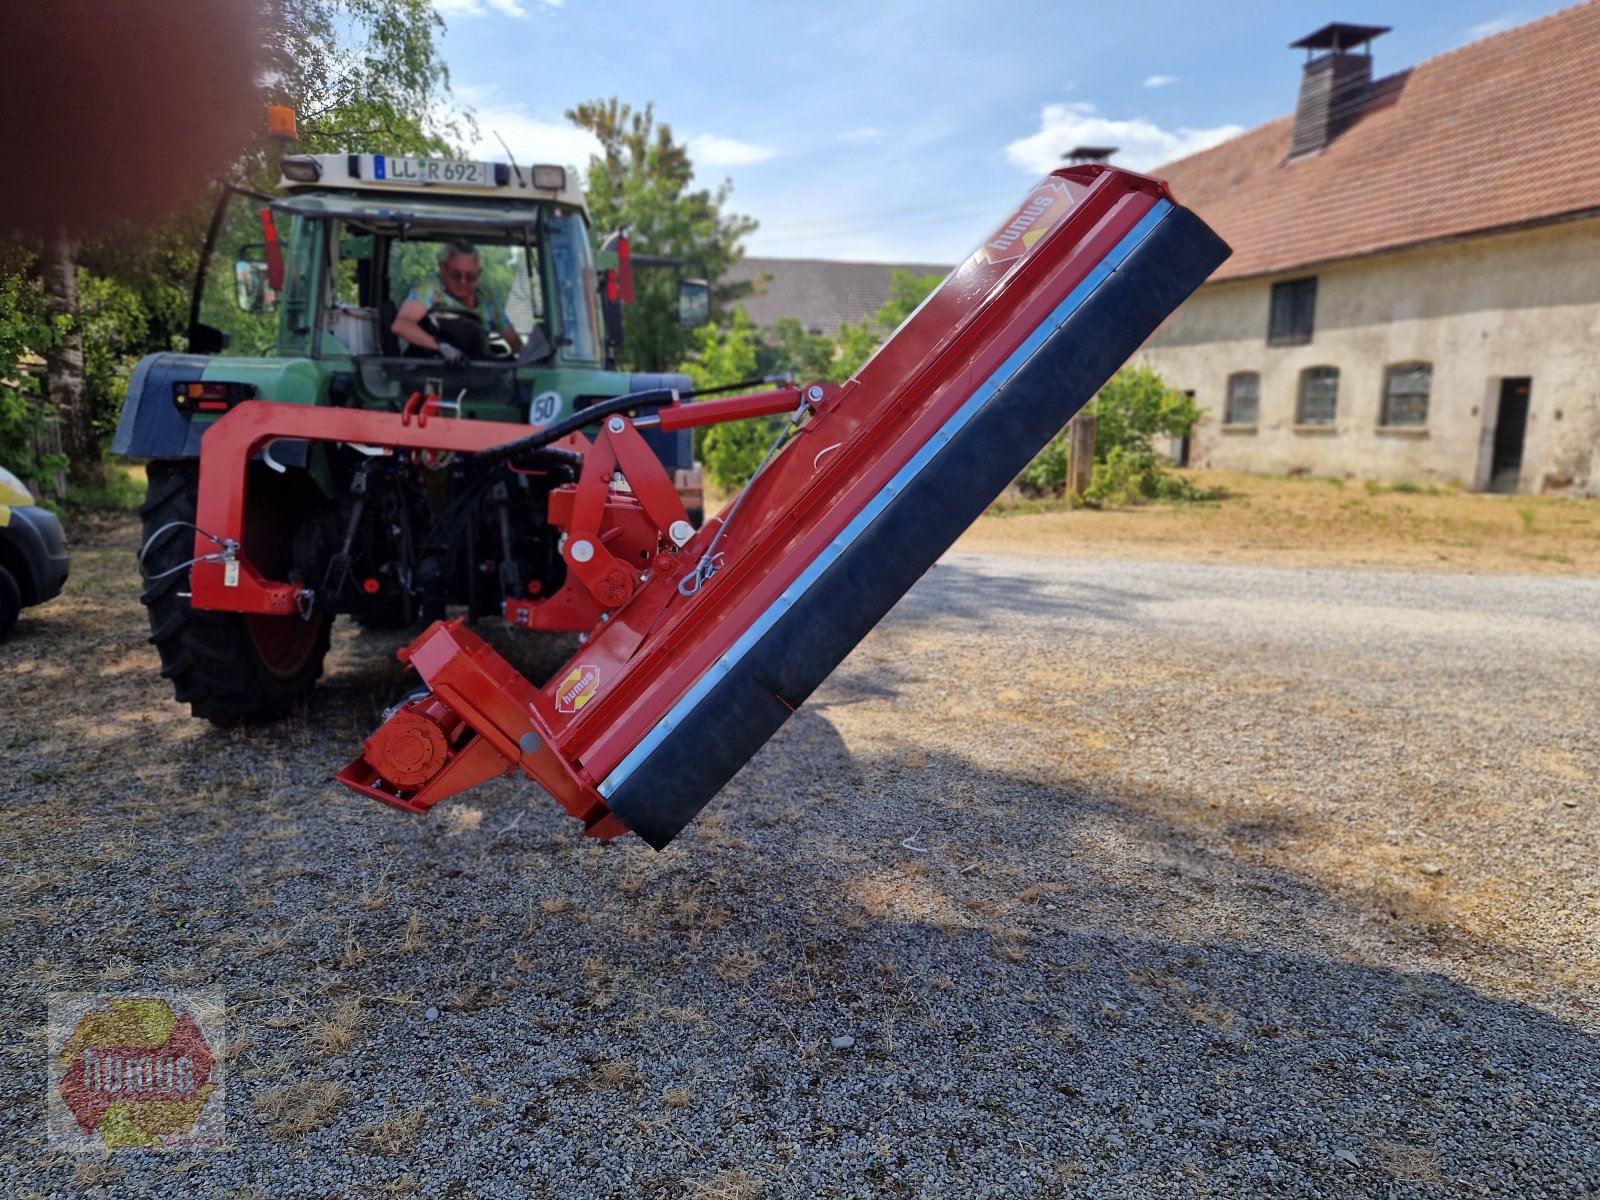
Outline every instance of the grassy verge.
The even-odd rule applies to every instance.
[[[958,549],[981,552],[1144,558],[1497,573],[1600,574],[1600,501],[1538,496],[1487,495],[1403,482],[1385,484],[1324,478],[1277,478],[1216,471],[1185,471],[1199,490],[1222,496],[1219,500],[1098,512],[1069,508],[1061,502],[1008,500],[996,505],[958,543]]]

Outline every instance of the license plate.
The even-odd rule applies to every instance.
[[[374,176],[379,181],[410,184],[445,184],[457,186],[493,187],[494,183],[489,164],[470,161],[446,160],[374,155]]]

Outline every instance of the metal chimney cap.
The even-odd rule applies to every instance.
[[[1290,44],[1290,48],[1303,48],[1309,51],[1323,50],[1338,52],[1369,42],[1374,38],[1390,31],[1392,27],[1337,23],[1331,23],[1299,40]]]

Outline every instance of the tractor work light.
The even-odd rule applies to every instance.
[[[297,155],[295,156],[285,156],[281,161],[281,169],[284,176],[291,181],[305,183],[313,183],[320,180],[322,172],[321,165],[315,157],[307,155]]]
[[[559,191],[564,189],[566,185],[566,171],[564,167],[556,165],[540,164],[532,166],[532,174],[533,186],[538,189]]]
[[[268,133],[270,137],[285,141],[297,141],[296,115],[293,108],[282,105],[268,105]]]

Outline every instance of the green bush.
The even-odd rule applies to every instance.
[[[1080,500],[1094,507],[1119,507],[1154,500],[1193,500],[1203,495],[1175,473],[1151,445],[1157,436],[1179,438],[1191,434],[1203,411],[1147,366],[1122,368],[1086,408],[1096,420],[1094,459],[1091,481]],[[1065,430],[1047,444],[1019,476],[1018,484],[1026,494],[1062,496],[1067,484],[1069,438]]]
[[[59,333],[59,326],[46,315],[43,293],[29,274],[33,255],[16,246],[0,245],[0,463],[15,473],[38,494],[46,490],[41,484],[68,465],[64,456],[44,448],[54,443],[48,432],[55,421],[55,412],[44,394],[43,380],[25,368],[25,360],[52,347]]]
[[[1047,495],[1062,496],[1066,488],[1069,457],[1067,435],[1063,432],[1051,440],[1028,465],[1019,476],[1018,483],[1025,495],[1037,497]]]

